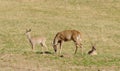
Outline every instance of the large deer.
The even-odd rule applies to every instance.
[[[33,50],[36,44],[40,44],[42,47],[42,51],[44,54],[43,48],[44,46],[47,50],[47,47],[45,43],[46,42],[46,38],[44,37],[31,37],[31,33],[30,35],[31,31],[31,29],[27,30],[26,29],[26,34],[29,41],[31,45],[32,49]]]
[[[58,32],[54,38],[53,43],[53,47],[55,52],[57,52],[58,45],[60,45],[60,53],[61,55],[62,46],[63,42],[70,41],[71,40],[75,43],[76,47],[74,54],[76,54],[78,47],[80,47],[82,48],[81,40],[82,41],[81,37],[81,33],[79,31],[75,30],[63,30],[65,31]]]

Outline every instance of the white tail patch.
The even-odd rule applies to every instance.
[[[77,38],[77,40],[78,40],[82,41],[81,36],[80,38],[80,34]]]

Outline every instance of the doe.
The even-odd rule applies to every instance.
[[[46,38],[44,37],[31,37],[31,33],[30,35],[31,31],[31,29],[27,30],[26,28],[26,35],[31,45],[32,49],[33,50],[36,44],[40,44],[42,47],[42,52],[44,53],[43,49],[45,48],[43,48],[44,46],[47,50],[47,47],[45,43],[46,42]]]
[[[81,37],[81,33],[79,31],[75,30],[63,30],[65,31],[58,32],[54,38],[53,43],[53,47],[55,52],[57,52],[57,46],[60,45],[60,55],[61,53],[62,47],[62,43],[68,41],[72,40],[75,44],[76,46],[76,48],[74,54],[76,54],[78,47],[80,47],[82,48],[81,40],[82,41]],[[81,51],[82,51],[82,50],[81,49]]]

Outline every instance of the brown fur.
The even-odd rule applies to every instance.
[[[75,30],[66,30],[64,31],[58,32],[54,38],[53,43],[53,47],[55,52],[57,52],[57,46],[59,43],[60,47],[60,53],[61,55],[62,44],[63,42],[70,41],[70,40],[74,41],[74,42],[76,46],[75,55],[77,51],[77,48],[80,46],[82,48],[81,40],[82,41],[81,37],[81,33],[79,31]]]

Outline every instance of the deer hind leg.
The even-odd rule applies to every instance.
[[[78,41],[78,37],[74,36],[73,35],[73,40],[75,44],[76,48],[74,54],[76,54],[79,46],[78,43],[77,39]]]
[[[75,53],[76,55],[78,48],[79,45],[75,42],[76,47],[74,55]]]
[[[80,42],[78,46],[81,48],[81,53],[83,56],[83,48],[81,43]]]
[[[42,48],[42,52],[44,55],[44,45],[45,44],[41,43]]]
[[[76,42],[75,43],[76,47],[75,52],[76,55],[78,47],[81,47],[81,52],[83,56],[83,50],[82,45]]]
[[[43,46],[44,47],[45,47],[48,52],[48,50],[47,46],[44,41]]]
[[[77,48],[80,47],[81,47],[81,52],[83,55],[83,48],[81,43],[80,42],[82,41],[80,37],[80,35],[76,36],[78,37],[74,36],[73,35],[73,40],[75,43],[76,47],[76,51],[77,53]]]
[[[83,56],[83,47],[81,43],[79,45],[81,48],[81,52]]]
[[[77,45],[76,46],[81,48],[81,53],[83,56],[83,47],[81,43],[80,42],[75,44]]]

